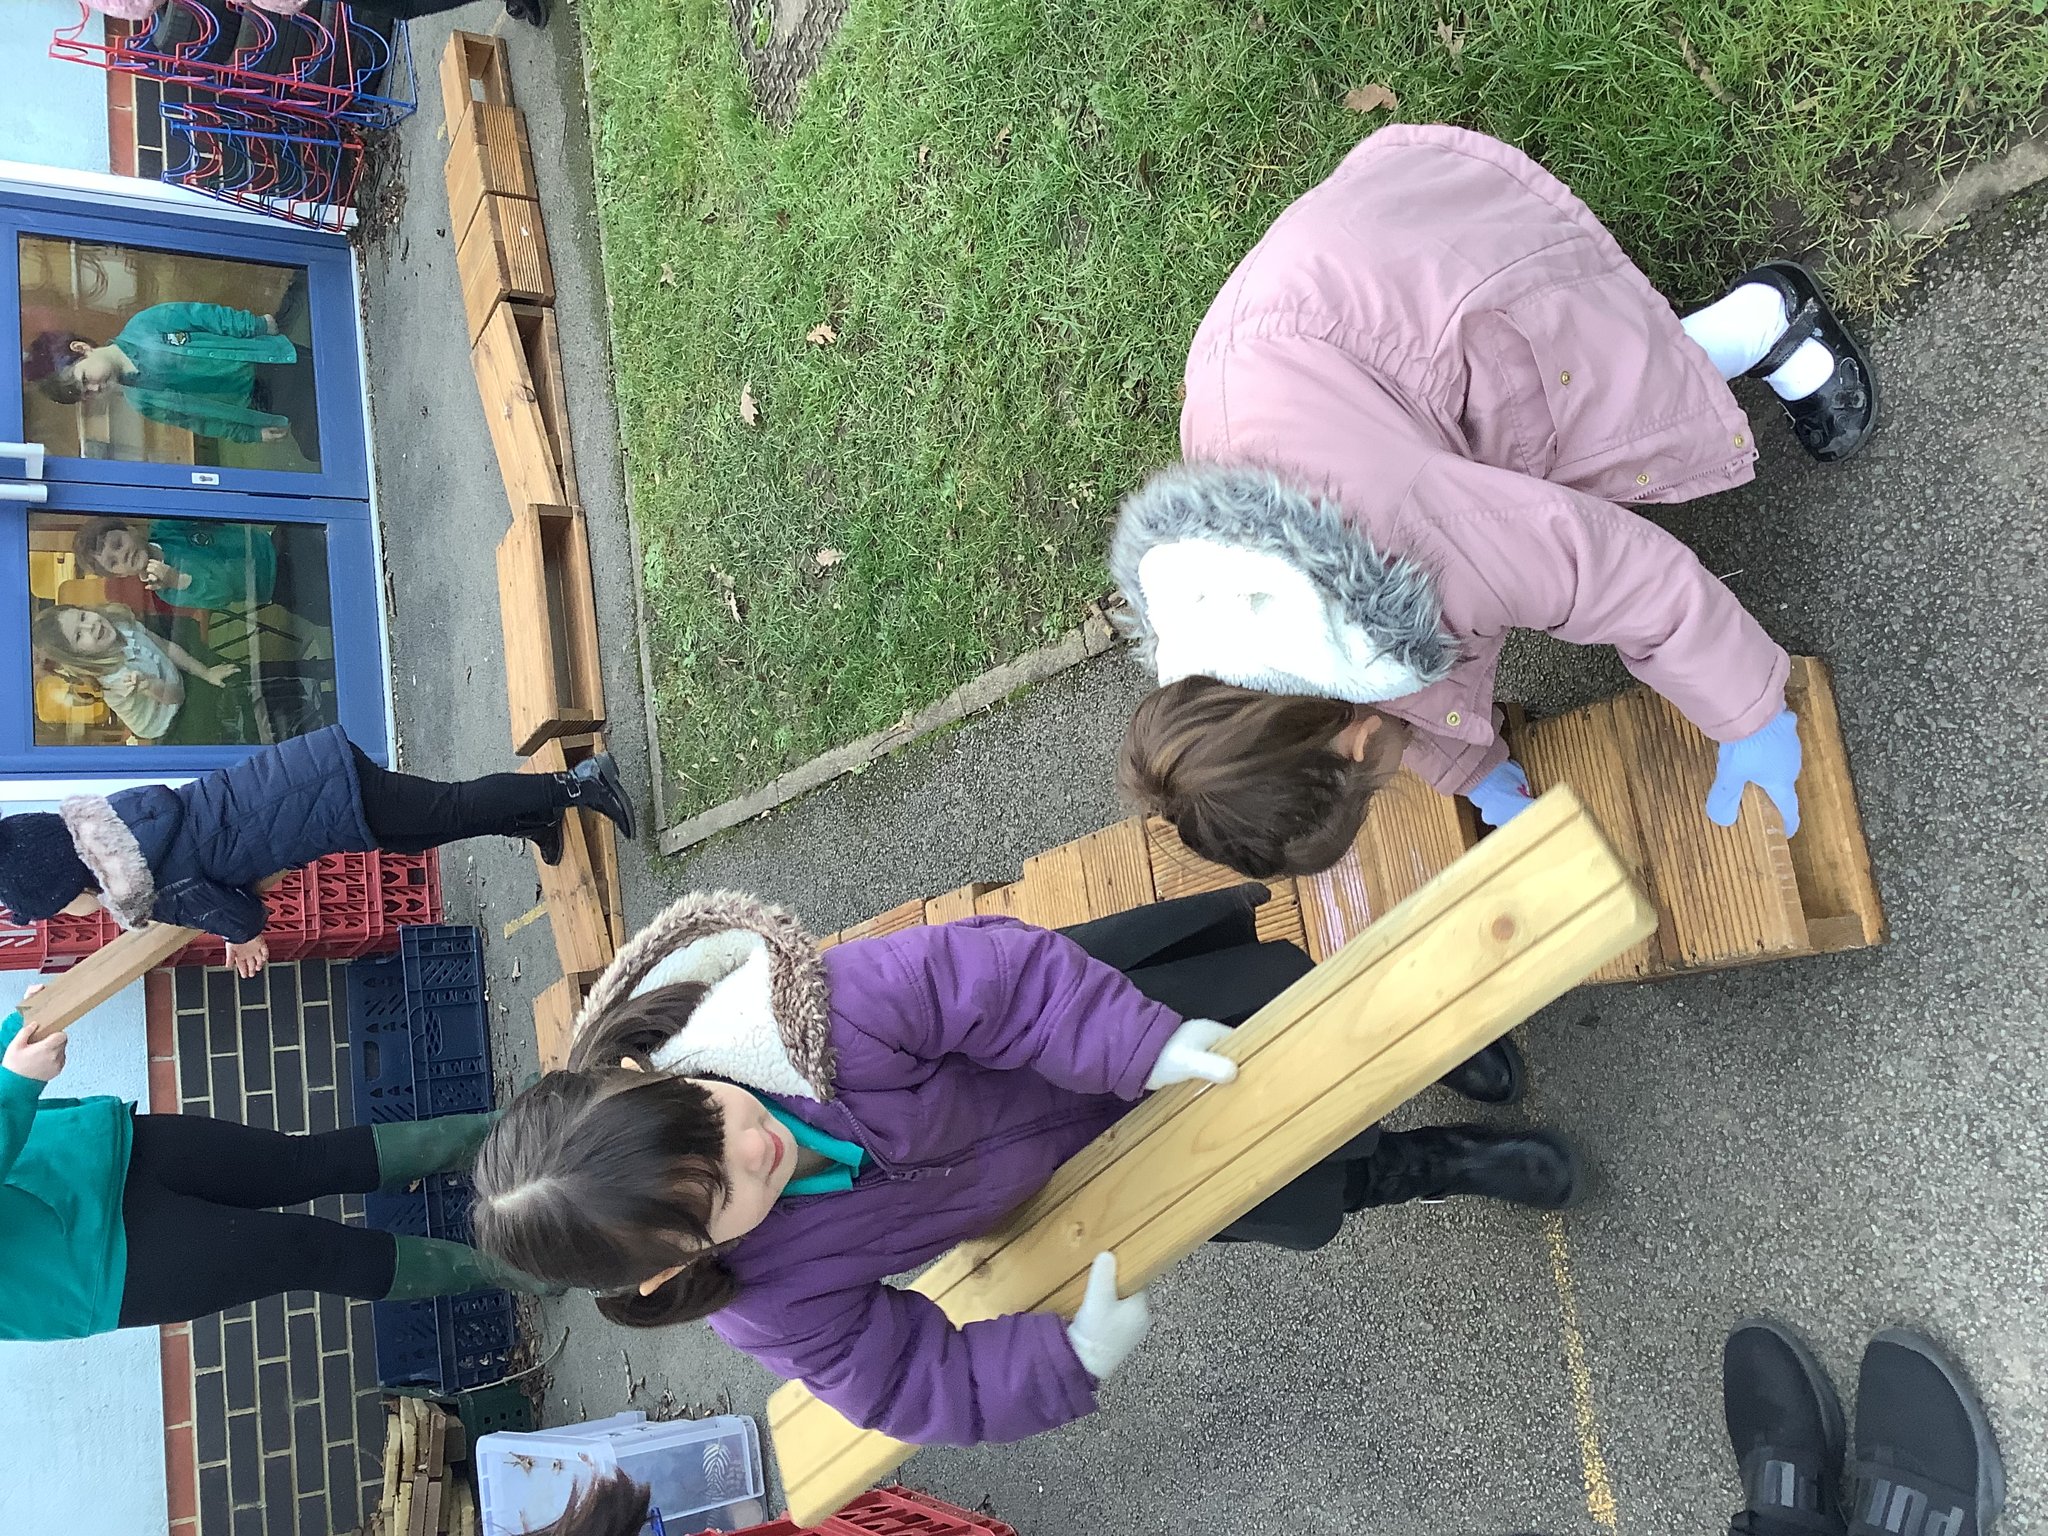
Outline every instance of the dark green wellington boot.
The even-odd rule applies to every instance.
[[[372,1129],[378,1165],[380,1191],[398,1191],[433,1173],[469,1170],[484,1139],[496,1123],[501,1111],[487,1113],[443,1116],[423,1120],[375,1124]]]
[[[552,1286],[527,1275],[468,1245],[438,1239],[397,1236],[395,1240],[394,1278],[386,1300],[410,1300],[463,1295],[488,1289],[503,1289],[536,1296],[558,1296],[566,1294],[567,1287]]]

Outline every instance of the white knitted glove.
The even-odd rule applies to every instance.
[[[1238,1065],[1211,1049],[1233,1033],[1228,1026],[1204,1019],[1191,1019],[1182,1023],[1167,1040],[1144,1085],[1146,1091],[1155,1091],[1173,1084],[1194,1080],[1223,1084],[1235,1081]]]
[[[1151,1325],[1148,1298],[1142,1288],[1127,1298],[1118,1298],[1116,1283],[1117,1258],[1113,1252],[1099,1252],[1092,1265],[1082,1303],[1066,1333],[1081,1364],[1098,1383],[1106,1379],[1144,1339]]]

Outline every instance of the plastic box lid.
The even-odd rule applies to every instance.
[[[669,1536],[709,1529],[736,1530],[765,1517],[762,1459],[758,1430],[750,1417],[735,1415],[655,1423],[636,1410],[581,1424],[525,1433],[499,1432],[482,1436],[472,1454],[478,1474],[483,1536],[517,1536],[543,1529],[563,1513],[574,1490],[619,1470],[650,1489],[650,1500]]]

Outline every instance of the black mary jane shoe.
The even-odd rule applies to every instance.
[[[549,19],[548,0],[503,0],[505,10],[513,19],[525,22],[537,28],[545,28]]]
[[[1879,425],[1880,397],[1875,373],[1865,349],[1835,315],[1816,276],[1803,263],[1775,258],[1742,275],[1732,287],[1755,281],[1778,291],[1790,318],[1785,333],[1745,376],[1763,378],[1776,371],[1809,339],[1819,340],[1836,360],[1833,375],[1817,391],[1798,400],[1779,400],[1800,443],[1814,458],[1825,463],[1840,463],[1863,447]]]

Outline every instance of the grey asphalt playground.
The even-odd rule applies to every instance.
[[[1980,1383],[2010,1463],[2009,1536],[2048,1533],[2048,979],[2048,686],[2040,644],[2048,619],[2048,207],[2034,201],[1994,214],[1936,258],[1915,303],[1874,337],[1892,424],[1851,467],[1809,466],[1763,396],[1750,399],[1765,457],[1752,487],[1665,515],[1786,646],[1830,659],[1894,941],[1884,951],[1564,997],[1518,1032],[1534,1073],[1527,1104],[1493,1118],[1561,1126],[1580,1139],[1599,1175],[1593,1198],[1561,1221],[1467,1202],[1375,1213],[1310,1258],[1244,1247],[1200,1252],[1155,1288],[1157,1327],[1088,1421],[1019,1446],[921,1453],[906,1479],[971,1506],[983,1500],[1028,1536],[1463,1536],[1514,1531],[1671,1536],[1725,1528],[1736,1488],[1719,1423],[1719,1342],[1733,1320],[1765,1311],[1804,1331],[1850,1397],[1862,1341],[1879,1327],[1910,1323],[1945,1343]],[[468,366],[440,169],[447,139],[433,99],[402,133],[410,195],[398,224],[365,258],[365,288],[399,723],[406,765],[451,774],[510,766],[492,551],[508,515]],[[637,923],[683,889],[736,884],[793,905],[821,932],[971,878],[1010,879],[1023,857],[1111,820],[1110,755],[1143,680],[1114,655],[678,862],[627,852],[628,915]],[[574,42],[561,26],[546,36],[511,27],[518,97],[533,119],[555,265],[580,475],[592,529],[615,748],[642,791],[648,783],[627,523],[617,461]],[[627,1335],[575,1298],[543,1309],[546,1346],[568,1335],[546,1401],[555,1422],[660,1402],[758,1412],[772,1382],[700,1327]],[[447,864],[451,918],[483,926],[501,1027],[501,1077],[515,1083],[531,1065],[530,998],[557,975],[524,850],[496,844],[455,851]],[[1515,649],[1502,692],[1547,713],[1620,686],[1613,657],[1545,642]],[[429,71],[451,19],[485,30],[500,13],[483,5],[413,27]],[[1405,1112],[1420,1121],[1456,1118],[1463,1106],[1434,1090]]]

